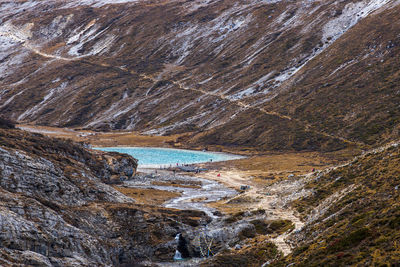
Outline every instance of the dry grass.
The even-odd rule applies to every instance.
[[[88,138],[90,143],[95,146],[137,146],[150,147],[154,146],[161,147],[169,147],[171,146],[167,143],[175,140],[180,135],[164,136],[149,136],[141,135],[137,132],[117,132],[113,133],[100,133],[94,136]]]
[[[277,266],[285,266],[290,263],[300,266],[397,266],[400,261],[400,205],[399,179],[400,173],[400,147],[391,147],[384,151],[365,155],[354,161],[349,165],[335,169],[325,174],[316,176],[309,180],[305,188],[313,189],[313,194],[295,201],[293,205],[304,218],[316,211],[323,211],[315,214],[319,216],[315,222],[307,225],[303,232],[305,237],[296,250],[287,258],[285,264]],[[314,233],[319,233],[315,238]]]
[[[51,137],[70,139],[79,142],[86,142],[98,147],[123,146],[138,146],[149,147],[153,146],[160,147],[170,147],[170,143],[175,142],[180,135],[164,136],[151,136],[141,135],[137,132],[118,131],[108,132],[99,132],[84,130],[54,127],[19,124],[17,127],[34,132],[38,132]]]
[[[269,154],[252,156],[244,159],[222,162],[218,162],[204,165],[208,168],[213,169],[236,169],[246,173],[250,178],[250,176],[260,183],[265,185],[278,180],[285,179],[291,174],[300,175],[308,173],[315,169],[317,170],[336,165],[347,161],[361,152],[357,150],[353,150],[347,149],[330,153],[308,152],[279,153],[275,152],[270,152]]]
[[[255,197],[243,196],[242,198],[241,196],[237,198],[238,202],[232,201],[234,202],[228,201],[225,199],[215,202],[208,203],[208,206],[216,209],[224,214],[231,215],[239,213],[245,211],[253,210],[253,207],[258,203]]]
[[[232,200],[223,199],[217,202],[208,205],[217,209],[226,214],[232,214],[243,211],[252,210],[263,203],[269,203],[268,197],[263,193],[266,186],[270,185],[279,181],[288,179],[288,176],[294,175],[294,179],[298,176],[306,174],[312,171],[312,169],[319,170],[345,162],[352,158],[356,154],[360,152],[356,150],[343,150],[331,153],[306,152],[292,153],[271,153],[267,155],[259,155],[239,160],[223,162],[219,162],[211,164],[205,164],[206,167],[213,170],[200,175],[205,178],[219,181],[227,186],[237,190],[243,185],[251,185],[250,190],[243,191],[243,194],[236,197]],[[216,176],[219,172],[220,177]]]
[[[168,186],[186,188],[201,188],[201,182],[197,183],[191,182],[193,183],[187,183],[186,181],[178,180],[173,180],[175,181],[166,182],[158,181],[154,181],[151,183],[152,185],[163,186]]]
[[[182,194],[176,192],[172,192],[154,189],[150,189],[130,188],[114,186],[114,190],[115,189],[129,197],[130,197],[134,199],[140,204],[156,205],[160,205],[167,201],[167,200],[178,197]]]
[[[242,249],[236,250],[229,250],[223,251],[214,257],[210,258],[204,262],[199,266],[204,267],[237,266],[260,266],[268,260],[281,258],[281,254],[266,236],[257,235],[255,238],[249,238],[245,240],[245,244]]]

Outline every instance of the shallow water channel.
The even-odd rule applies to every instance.
[[[173,208],[185,210],[198,210],[203,211],[212,218],[216,218],[216,210],[206,205],[211,202],[214,202],[226,197],[231,197],[237,194],[237,191],[226,187],[218,182],[191,176],[179,175],[173,175],[172,171],[158,170],[156,175],[155,169],[142,169],[143,174],[141,178],[131,181],[127,181],[123,184],[128,187],[143,188],[150,188],[167,191],[178,192],[182,195],[165,202],[162,206],[169,208]],[[165,182],[177,180],[177,179],[181,181],[194,182],[199,182],[199,188],[192,188],[173,186],[154,185],[152,182]]]
[[[184,172],[175,172],[176,168],[165,169],[159,167],[175,167],[177,163],[180,165],[213,161],[214,162],[244,158],[242,156],[220,153],[170,149],[140,148],[109,148],[100,150],[112,151],[129,154],[139,159],[139,173],[132,179],[123,183],[124,187],[160,190],[179,193],[181,195],[168,200],[161,205],[164,207],[185,210],[197,210],[202,211],[208,215],[212,220],[210,223],[193,228],[188,228],[184,230],[186,240],[191,247],[201,251],[200,246],[204,248],[205,244],[209,244],[211,239],[218,248],[233,241],[232,245],[238,243],[237,237],[242,228],[248,227],[248,222],[239,222],[228,228],[224,223],[225,216],[215,209],[209,206],[209,203],[218,201],[225,198],[231,198],[239,193],[235,190],[231,189],[216,181],[206,179],[190,175]],[[186,259],[182,263],[179,259],[180,253],[177,248],[174,257],[170,258],[175,262],[150,262],[156,266],[199,266],[201,261],[205,260],[208,255],[203,255],[199,258]],[[176,240],[171,243],[172,246],[177,246]],[[209,253],[213,253],[208,247]],[[144,152],[146,155],[140,154]]]
[[[168,208],[173,208],[185,210],[199,210],[203,211],[212,218],[216,217],[215,212],[216,210],[207,206],[207,203],[214,202],[226,197],[233,197],[238,192],[224,186],[218,182],[190,176],[179,176],[179,180],[191,182],[194,181],[202,185],[198,188],[193,188],[157,185],[152,184],[152,182],[168,181],[172,181],[178,178],[172,173],[167,171],[157,170],[155,168],[197,163],[207,162],[214,161],[212,162],[231,160],[243,158],[242,156],[231,154],[178,149],[147,147],[108,147],[106,148],[95,148],[104,151],[109,151],[129,154],[138,159],[139,170],[145,174],[144,179],[136,179],[125,183],[126,186],[140,188],[150,188],[167,191],[177,192],[181,193],[181,197],[173,198],[162,205]]]

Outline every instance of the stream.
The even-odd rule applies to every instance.
[[[154,169],[142,169],[144,174],[139,180],[127,181],[123,185],[130,187],[148,189],[148,188],[173,192],[179,192],[182,196],[168,200],[162,205],[167,208],[172,208],[184,210],[199,210],[204,212],[213,219],[217,218],[218,216],[217,210],[206,205],[211,202],[215,202],[228,197],[232,197],[236,195],[237,191],[226,187],[220,183],[214,181],[196,177],[181,175],[173,175],[171,172],[163,170],[157,170],[157,174],[154,173]],[[174,186],[153,185],[152,182],[170,182],[176,180],[201,183],[201,187],[197,188],[190,188]]]
[[[206,260],[208,256],[214,255],[219,249],[213,247],[209,251],[205,248],[210,242],[218,247],[231,247],[241,241],[238,238],[239,234],[244,228],[249,227],[249,222],[238,222],[228,228],[224,221],[225,216],[207,204],[226,198],[230,198],[238,194],[238,192],[215,181],[183,174],[180,173],[175,175],[171,171],[155,169],[140,169],[141,173],[136,176],[134,180],[124,182],[124,186],[128,187],[148,189],[155,189],[173,192],[179,192],[181,195],[165,202],[161,205],[167,208],[172,208],[184,210],[198,210],[204,212],[213,220],[206,225],[202,225],[192,229],[189,228],[184,232],[186,241],[198,250],[203,251],[200,257],[195,257],[182,259],[180,252],[176,248],[175,255],[171,258],[171,262],[146,262],[151,266],[172,267],[183,266],[181,267],[195,266],[199,266],[202,261]],[[152,182],[174,182],[179,181],[183,184],[198,184],[199,188],[192,188],[173,186],[154,185]],[[178,233],[173,242],[178,247],[180,233]]]
[[[181,260],[182,256],[178,250],[171,257],[171,262],[150,262],[156,266],[163,266],[167,267],[176,266],[199,266],[201,262],[214,255],[222,250],[239,250],[246,245],[246,241],[242,237],[245,233],[256,232],[255,226],[252,222],[258,220],[270,220],[287,219],[294,223],[294,231],[301,229],[304,224],[295,216],[291,210],[276,207],[282,200],[277,196],[281,193],[292,196],[301,187],[301,183],[297,180],[290,180],[281,182],[269,187],[268,196],[263,193],[253,192],[255,189],[248,190],[245,194],[256,194],[252,197],[258,199],[258,203],[251,209],[244,212],[232,222],[228,221],[229,218],[207,204],[218,201],[222,199],[229,199],[239,194],[238,192],[216,181],[189,175],[185,173],[176,173],[172,171],[160,169],[140,169],[140,173],[132,180],[124,182],[124,186],[133,188],[154,189],[180,193],[180,196],[170,199],[162,204],[163,207],[184,210],[196,210],[203,211],[213,220],[207,224],[185,229],[182,233],[187,243],[198,252],[194,257],[187,259]],[[275,236],[270,239],[285,255],[291,252],[291,247],[287,244],[285,240],[291,232],[289,229],[289,232]],[[235,185],[240,186],[242,180],[239,179]],[[180,237],[179,232],[176,237],[175,244]],[[209,175],[216,175],[214,172]],[[153,184],[156,182],[161,185]]]

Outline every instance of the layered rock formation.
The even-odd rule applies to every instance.
[[[18,264],[46,266],[94,266],[131,264],[146,259],[172,259],[175,249],[174,238],[177,233],[190,229],[192,225],[208,221],[204,213],[193,211],[180,211],[135,204],[135,200],[122,194],[105,183],[113,182],[113,176],[131,179],[136,170],[137,161],[130,156],[95,152],[86,150],[82,145],[67,141],[47,138],[36,134],[31,134],[18,130],[0,130],[0,265]]]

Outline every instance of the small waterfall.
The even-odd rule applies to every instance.
[[[183,259],[180,252],[177,250],[176,251],[173,259],[176,261],[183,260]]]
[[[176,261],[183,260],[181,253],[178,250],[178,248],[176,251],[173,259]],[[179,246],[179,242],[181,237],[181,233],[178,233],[175,237],[175,239]]]

